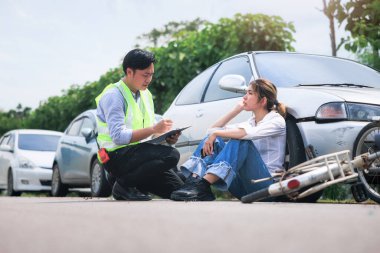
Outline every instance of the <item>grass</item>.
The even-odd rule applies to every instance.
[[[320,199],[316,202],[318,203],[322,203],[337,204],[358,204],[373,205],[377,205],[377,203],[375,201],[371,200],[367,200],[363,202],[357,202],[353,199],[338,200],[328,199]]]

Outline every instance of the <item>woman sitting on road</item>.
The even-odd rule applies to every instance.
[[[286,126],[284,118],[286,114],[286,107],[277,101],[277,90],[274,84],[264,79],[258,79],[251,82],[243,99],[237,104],[235,108],[217,121],[209,131],[209,135],[201,142],[191,158],[181,166],[182,173],[187,177],[185,184],[178,190],[171,193],[171,199],[179,201],[211,201],[215,199],[210,187],[211,184],[223,191],[228,191],[238,199],[247,194],[259,190],[270,185],[272,181],[266,181],[252,185],[251,180],[270,177],[272,173],[282,171],[285,154],[286,134]],[[252,116],[245,122],[226,126],[226,124],[239,114],[242,110],[254,112]],[[232,138],[226,144],[221,138]]]

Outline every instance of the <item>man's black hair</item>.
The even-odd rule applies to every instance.
[[[126,69],[129,68],[136,70],[136,69],[141,70],[148,68],[152,63],[155,63],[155,57],[153,53],[140,49],[134,49],[127,53],[128,54],[124,57],[123,64],[123,70],[126,75]]]

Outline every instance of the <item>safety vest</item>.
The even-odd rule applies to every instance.
[[[112,88],[116,88],[120,91],[124,98],[127,104],[127,108],[126,113],[124,120],[126,128],[134,130],[140,129],[153,126],[154,122],[154,107],[153,102],[152,95],[148,90],[140,91],[140,103],[141,109],[134,99],[131,90],[127,87],[121,79],[118,83],[111,84],[106,87],[99,96],[95,99],[97,106],[99,106],[99,102],[102,97],[106,92],[108,90]],[[120,148],[130,145],[138,144],[139,142],[130,143],[126,145],[118,145],[113,142],[109,132],[109,129],[107,123],[102,121],[97,117],[98,136],[97,139],[100,148],[104,148],[108,151],[113,151]]]

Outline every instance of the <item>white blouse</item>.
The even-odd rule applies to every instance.
[[[241,139],[248,140],[252,140],[252,141],[260,154],[270,173],[272,174],[276,171],[283,170],[283,166],[285,158],[286,138],[286,124],[284,119],[278,112],[274,111],[270,111],[261,121],[256,124],[254,115],[246,121],[240,123],[227,125],[224,129],[233,129],[240,128],[245,130],[247,134]],[[211,129],[207,132],[212,132],[217,129]]]

